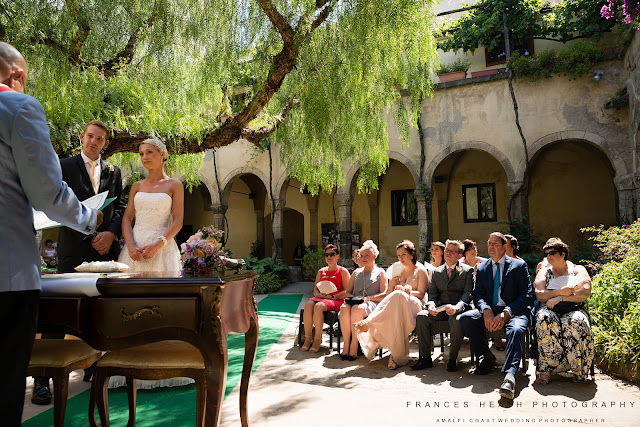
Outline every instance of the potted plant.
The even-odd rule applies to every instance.
[[[476,71],[471,72],[471,77],[478,77],[488,75],[498,74],[500,72],[498,68],[493,68],[495,69],[488,69]]]
[[[454,61],[450,63],[442,65],[437,71],[438,76],[441,83],[462,79],[466,78],[466,72],[468,71],[470,64],[466,59],[459,58]]]

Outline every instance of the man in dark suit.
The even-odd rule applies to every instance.
[[[84,131],[81,135],[82,147],[81,154],[61,160],[63,179],[82,201],[104,191],[108,191],[108,198],[117,197],[114,201],[103,210],[104,220],[96,235],[91,239],[67,227],[61,228],[58,238],[58,272],[73,272],[75,267],[83,262],[117,260],[120,249],[118,240],[120,235],[122,218],[126,204],[123,196],[121,172],[118,168],[102,159],[100,155],[102,150],[108,146],[108,128],[102,121],[94,120],[87,124]]]
[[[117,260],[120,251],[119,240],[122,218],[126,204],[123,197],[121,173],[117,167],[101,159],[101,152],[108,144],[108,127],[100,120],[93,120],[87,124],[81,136],[82,152],[78,155],[60,161],[63,179],[74,192],[80,200],[85,200],[101,192],[108,191],[108,198],[117,197],[114,201],[103,210],[104,219],[102,224],[93,235],[88,236],[66,227],[59,229],[57,250],[58,256],[58,272],[63,273],[74,272],[75,267],[85,262]],[[49,379],[45,377],[34,377],[34,384],[32,392],[32,403],[47,405],[52,401],[49,386]],[[43,334],[43,338],[64,338],[62,334]],[[90,381],[92,369],[86,369],[84,381]]]
[[[416,328],[419,346],[419,361],[411,367],[415,370],[429,368],[433,366],[431,358],[431,330],[435,322],[448,320],[451,339],[449,358],[446,369],[450,372],[454,372],[457,368],[457,356],[465,335],[457,318],[458,314],[468,310],[472,299],[473,281],[473,268],[459,262],[463,252],[464,246],[459,240],[446,240],[444,255],[445,263],[433,272],[428,292],[428,298],[427,309],[417,313]],[[437,311],[436,307],[444,307],[444,311]]]
[[[42,105],[34,98],[24,94],[27,77],[27,64],[18,50],[6,43],[0,41],[0,219],[0,316],[0,323],[3,327],[0,355],[0,368],[2,375],[0,383],[0,424],[9,427],[20,426],[24,402],[26,370],[29,362],[36,331],[40,298],[40,259],[33,222],[33,208],[43,211],[51,219],[88,234],[92,233],[102,220],[102,213],[85,207],[62,180],[59,162],[50,140],[46,117]]]
[[[526,263],[520,260],[506,256],[507,241],[502,233],[495,232],[490,234],[488,242],[488,251],[491,258],[478,266],[476,276],[476,284],[473,294],[476,308],[459,316],[460,322],[475,354],[483,357],[474,374],[485,375],[492,371],[496,364],[496,358],[489,349],[483,330],[495,331],[506,327],[506,359],[502,369],[505,376],[499,391],[500,395],[513,400],[515,387],[515,378],[523,352],[522,340],[530,320],[531,307],[533,300],[533,292]]]

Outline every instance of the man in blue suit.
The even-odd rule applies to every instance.
[[[476,309],[461,314],[458,318],[475,354],[483,358],[473,373],[480,375],[485,375],[492,371],[496,364],[496,358],[489,349],[483,330],[495,331],[506,327],[506,359],[502,369],[505,376],[499,391],[500,395],[513,400],[515,387],[515,378],[523,353],[522,340],[530,320],[531,307],[533,300],[533,292],[526,263],[520,260],[506,256],[507,241],[503,233],[495,232],[490,234],[488,242],[488,251],[491,258],[478,266],[476,276],[476,285],[473,293]]]
[[[40,290],[40,259],[33,223],[32,207],[45,212],[48,217],[87,234],[92,234],[102,221],[102,213],[87,208],[80,203],[74,194],[63,181],[59,160],[50,142],[48,126],[43,108],[37,100],[23,93],[27,80],[27,65],[21,54],[11,45],[0,41],[0,219],[0,316],[0,324],[3,328],[3,348],[0,352],[0,420],[4,426],[20,426],[25,392],[26,373],[37,325]]]

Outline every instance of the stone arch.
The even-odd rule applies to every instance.
[[[483,141],[462,141],[454,144],[438,153],[429,164],[425,171],[425,182],[429,183],[429,187],[433,179],[433,175],[438,165],[447,157],[451,154],[457,152],[471,150],[477,150],[486,152],[492,156],[503,166],[509,182],[513,182],[516,178],[516,174],[510,161],[503,152],[496,147]]]
[[[250,166],[246,166],[244,167],[236,168],[230,172],[220,181],[222,190],[221,198],[220,202],[224,204],[228,199],[228,195],[232,185],[235,180],[243,175],[249,174],[257,177],[261,181],[268,193],[269,192],[268,179],[261,170]]]
[[[416,188],[418,188],[420,181],[419,171],[411,160],[398,151],[388,151],[387,153],[390,160],[396,160],[408,169],[412,176]],[[346,184],[338,189],[338,193],[346,196],[348,191],[349,197],[354,197],[356,186],[356,176],[360,168],[360,164],[355,164],[347,171],[346,178]]]
[[[536,156],[544,148],[552,144],[563,141],[574,140],[580,140],[585,141],[598,148],[606,156],[615,172],[615,177],[627,176],[628,172],[624,160],[611,150],[606,141],[598,135],[585,131],[562,131],[547,135],[537,140],[528,148],[529,152],[530,164],[532,163]],[[518,166],[517,181],[522,181],[524,173],[524,159],[521,160]]]

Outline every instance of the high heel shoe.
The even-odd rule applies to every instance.
[[[312,336],[305,336],[305,341],[301,349],[302,352],[306,352],[309,351],[309,348],[311,344],[307,344],[307,343],[311,343],[312,339]]]

